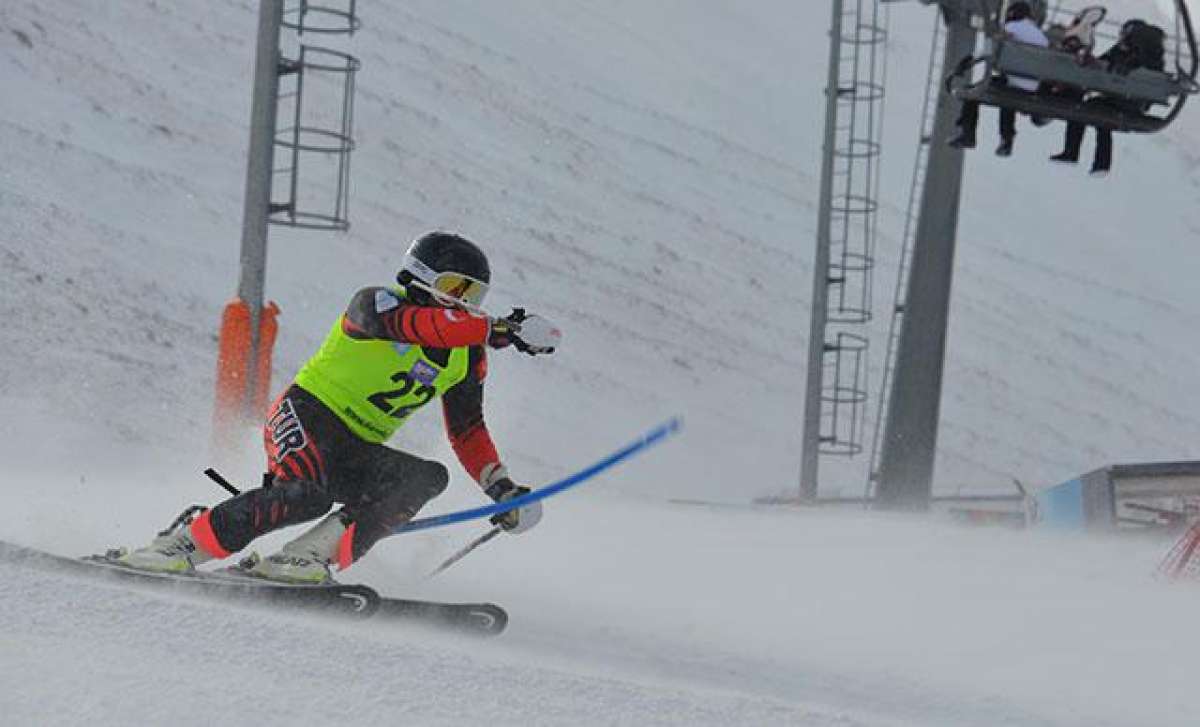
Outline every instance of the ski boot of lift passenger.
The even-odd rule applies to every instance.
[[[976,142],[975,135],[971,133],[960,131],[957,135],[948,141],[947,145],[953,148],[966,150],[976,148]]]

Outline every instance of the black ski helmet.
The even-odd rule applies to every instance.
[[[397,275],[397,282],[406,288],[409,299],[419,304],[430,304],[435,296],[430,290],[438,290],[453,297],[461,297],[471,304],[479,305],[490,283],[490,269],[486,256],[476,244],[461,235],[442,231],[433,231],[416,238],[409,246],[400,270]],[[466,289],[459,285],[459,281],[466,283]],[[467,287],[471,290],[469,295],[464,295]]]

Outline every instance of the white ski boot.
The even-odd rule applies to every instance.
[[[120,563],[134,569],[158,572],[184,573],[193,571],[195,566],[213,559],[211,555],[198,546],[191,532],[190,526],[191,522],[190,511],[186,511],[169,528],[159,533],[148,545],[123,554],[117,558]]]
[[[278,552],[263,559],[254,559],[246,570],[252,575],[274,581],[304,584],[322,584],[335,582],[329,567],[335,560],[341,541],[347,530],[347,526],[342,520],[340,514],[335,513],[330,515],[296,539],[284,545]]]

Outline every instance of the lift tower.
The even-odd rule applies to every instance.
[[[342,51],[305,43],[306,36],[352,35],[359,26],[355,0],[323,0],[319,6],[306,0],[259,0],[256,46],[237,296],[223,310],[219,342],[211,447],[215,459],[230,461],[245,440],[245,427],[257,425],[266,409],[278,309],[273,302],[264,306],[268,233],[270,224],[339,231],[348,229],[349,162],[354,143],[352,139],[354,82],[360,64],[357,58]]]
[[[863,451],[864,415],[867,398],[867,326],[871,319],[872,293],[885,80],[886,11],[881,11],[881,0],[834,0],[830,37],[829,74],[826,90],[826,117],[810,331],[805,418],[800,479],[800,498],[809,502],[818,496],[818,463],[820,455],[853,456]]]
[[[1199,92],[1200,54],[1187,2],[1175,0],[1175,33],[1173,42],[1159,29],[1159,53],[1173,61],[1173,67],[1145,65],[1120,74],[1078,63],[1071,54],[1009,40],[1002,28],[1013,0],[919,0],[925,4],[937,4],[946,29],[941,73],[947,80],[939,85],[931,132],[925,137],[927,160],[920,205],[903,296],[898,294],[893,326],[900,331],[885,367],[885,379],[889,379],[878,465],[870,474],[877,506],[898,509],[922,509],[928,506],[932,489],[954,257],[963,170],[963,152],[947,147],[961,99],[1007,108],[1043,118],[1108,128],[1119,132],[1154,133],[1165,129],[1180,113],[1188,97]],[[1076,97],[1033,94],[992,82],[997,76],[1029,77],[1082,90]],[[1104,18],[1102,9],[1093,7],[1077,14],[1071,23],[1079,23],[1091,15],[1095,23]],[[1030,0],[1035,19],[1044,20],[1048,10],[1046,0]],[[1120,33],[1131,27],[1128,43],[1143,43],[1147,37],[1126,22]],[[1091,104],[1084,98],[1094,96],[1124,99],[1124,104]],[[987,32],[980,56],[975,50],[981,31]]]
[[[880,393],[888,400],[878,467],[873,474],[876,505],[896,509],[921,509],[927,506],[931,495],[940,408],[954,258],[959,216],[964,163],[963,151],[943,143],[953,136],[960,103],[939,83],[931,133],[927,143],[925,173],[907,277],[907,289],[896,309],[900,322],[889,391]],[[1001,0],[938,0],[945,27],[945,39],[941,69],[953,69],[961,59],[972,55],[977,41],[978,16],[984,12],[995,12]]]

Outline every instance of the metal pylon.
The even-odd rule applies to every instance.
[[[881,382],[879,389],[877,412],[875,419],[865,496],[868,500],[873,496],[878,477],[879,457],[881,452],[883,425],[889,408],[891,379],[894,371],[908,288],[908,280],[920,201],[924,190],[928,166],[928,148],[933,139],[938,97],[943,75],[943,59],[945,40],[941,18],[936,13],[933,17],[933,30],[917,145],[906,212],[905,226],[898,258],[896,283]]]
[[[886,67],[887,11],[878,0],[834,0],[830,39],[829,75],[826,90],[826,121],[810,332],[804,433],[800,482],[801,499],[815,499],[818,489],[818,459],[820,455],[852,456],[863,451],[864,417],[867,400],[867,327],[872,315],[872,292]]]
[[[945,142],[953,135],[960,104],[951,97],[944,84],[939,84],[930,140],[926,145],[927,165],[920,193],[921,200],[904,288],[903,310],[898,322],[899,336],[895,343],[895,364],[891,376],[875,483],[875,506],[904,509],[927,508],[932,492],[954,260],[962,186],[964,160],[961,150],[949,148]],[[946,23],[942,67],[949,68],[973,53],[977,35],[969,16],[979,2],[943,0],[940,13]]]

